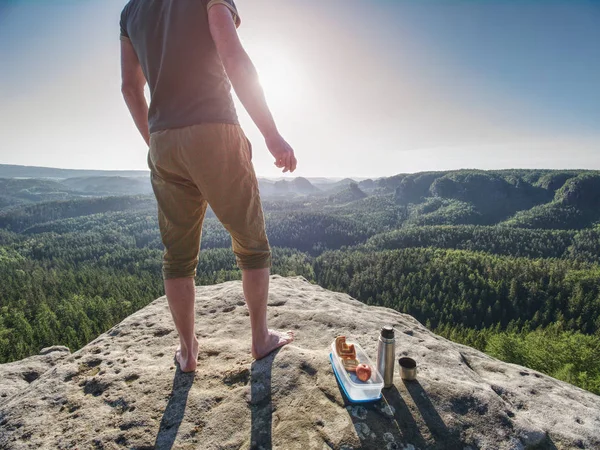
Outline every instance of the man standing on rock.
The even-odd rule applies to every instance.
[[[175,357],[183,372],[196,371],[199,344],[195,335],[195,277],[204,215],[208,204],[231,235],[233,250],[242,273],[244,295],[249,309],[252,332],[252,354],[257,360],[293,340],[293,334],[275,332],[267,328],[267,304],[271,258],[257,182],[251,159],[251,146],[240,126],[230,92],[231,85],[265,139],[266,146],[274,157],[276,166],[286,172],[294,172],[297,163],[293,150],[279,133],[265,100],[255,68],[242,46],[237,34],[240,18],[233,0],[130,0],[121,14],[121,45],[122,93],[136,126],[149,147],[148,160],[153,188],[158,204],[160,232],[165,249],[163,260],[163,276],[168,303],[181,340]],[[143,93],[148,82],[151,100],[149,108]]]

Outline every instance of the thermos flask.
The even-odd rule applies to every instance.
[[[378,341],[377,360],[377,369],[383,378],[384,382],[384,388],[390,388],[393,384],[393,377],[395,361],[395,336],[393,326],[384,326],[381,330],[380,336]]]

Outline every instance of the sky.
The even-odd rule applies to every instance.
[[[430,170],[528,168],[567,168],[600,169],[600,0],[483,0],[479,1],[425,0],[236,0],[243,24],[238,31],[245,47],[256,65],[280,132],[295,149],[299,167],[292,176],[375,177]],[[0,163],[83,169],[147,169],[147,148],[137,132],[120,93],[119,18],[125,0],[0,0]],[[255,126],[236,99],[240,121],[253,144],[255,169],[260,176],[280,176]]]

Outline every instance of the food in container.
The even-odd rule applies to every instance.
[[[369,380],[371,378],[372,374],[372,370],[370,366],[365,364],[360,364],[356,367],[355,371],[357,376],[359,380],[365,382]]]
[[[333,370],[343,392],[351,403],[362,403],[375,401],[381,399],[381,391],[383,387],[383,379],[364,350],[356,343],[345,343],[348,347],[352,344],[355,354],[355,360],[358,362],[354,368],[354,371],[347,371],[344,365],[344,361],[353,361],[349,358],[352,354],[347,354],[346,360],[338,354],[336,340],[331,345],[331,349],[330,358]],[[363,382],[358,376],[357,371],[360,364],[370,367],[371,371],[370,376],[366,378],[366,370],[362,369],[358,371],[365,380]]]

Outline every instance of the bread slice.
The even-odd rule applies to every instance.
[[[355,348],[353,344],[346,344],[346,336],[338,336],[335,343],[336,347],[336,351],[339,357],[343,359],[356,360],[356,352]]]

